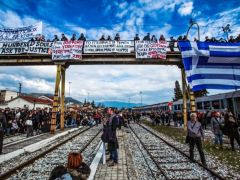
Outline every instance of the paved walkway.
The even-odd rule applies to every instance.
[[[107,162],[105,165],[101,164],[99,165],[94,179],[97,180],[123,180],[134,179],[133,177],[129,177],[129,173],[131,166],[130,168],[130,163],[131,159],[127,154],[126,149],[124,143],[125,133],[127,133],[123,130],[118,130],[117,133],[118,140],[119,144],[119,148],[118,153],[119,157],[118,164],[111,167],[108,167]],[[109,157],[110,156],[105,157],[108,159]]]

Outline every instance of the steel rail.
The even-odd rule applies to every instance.
[[[142,156],[144,159],[149,169],[155,180],[157,180],[157,179],[154,174],[154,173],[149,164],[147,160],[142,151],[139,152],[141,152]],[[139,139],[136,135],[135,133],[130,126],[129,126],[132,131],[138,139],[139,141]],[[139,143],[136,143],[139,149],[140,150],[140,148],[138,144]],[[145,147],[144,146],[144,148],[145,148]]]
[[[159,164],[154,158],[150,152],[148,150],[146,146],[139,137],[136,133],[132,128],[133,127],[129,126],[131,130],[137,138],[141,144],[148,154],[157,167],[165,178],[167,179],[165,180],[170,180],[169,176],[168,178],[167,176],[163,169],[159,166]],[[144,158],[145,160],[145,157]]]
[[[92,128],[93,127],[89,127],[85,129],[74,135],[59,143],[50,148],[45,151],[42,152],[36,156],[33,157],[27,161],[26,161],[22,163],[17,166],[16,166],[4,173],[0,174],[0,180],[5,179],[9,178],[9,177],[22,169],[27,166],[34,163],[37,160],[43,157],[47,154],[51,152],[57,148],[71,140],[76,137]],[[87,147],[93,140],[96,136],[97,137],[102,130],[100,129],[98,133],[92,138],[90,140],[80,151],[81,152],[83,152]]]
[[[201,165],[203,164],[195,160],[191,160],[189,155],[188,155],[184,152],[167,141],[155,133],[151,131],[147,128],[141,124],[139,122],[138,125],[147,131],[151,134],[153,135],[162,141],[166,144],[180,153],[186,157],[191,161],[192,161],[200,166],[209,172],[211,173],[209,174],[211,174],[220,180],[224,180],[225,178],[221,176],[216,172],[209,168],[203,165]]]

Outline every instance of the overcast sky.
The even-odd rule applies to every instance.
[[[79,1],[75,0],[40,0],[36,1],[0,0],[0,27],[20,27],[30,25],[40,21],[43,21],[43,32],[47,38],[51,39],[55,33],[59,35],[63,32],[70,38],[71,34],[75,33],[79,34],[84,33],[88,39],[99,39],[102,34],[114,36],[118,31],[122,39],[126,40],[133,39],[136,32],[142,37],[148,32],[154,34],[158,37],[162,34],[168,38],[172,36],[176,37],[186,33],[188,27],[188,23],[191,17],[198,22],[200,26],[201,38],[203,40],[205,36],[225,37],[222,31],[221,27],[229,23],[232,30],[231,35],[235,36],[240,33],[240,0],[217,0],[219,1],[211,0],[136,0],[126,1],[120,0],[116,1],[110,0],[83,0]],[[90,100],[102,101],[113,100],[128,101],[130,96],[132,102],[140,102],[140,97],[139,92],[143,91],[143,103],[148,104],[171,100],[173,96],[174,81],[181,80],[180,70],[174,66],[127,66],[123,65],[115,66],[87,66],[72,66],[67,70],[66,79],[66,91],[68,96],[68,82],[71,81],[71,96],[82,101],[87,97],[89,92]],[[23,87],[23,92],[40,92],[53,93],[56,71],[56,67],[52,66],[38,66],[32,67],[0,67],[0,89],[7,89],[17,90],[19,81]],[[194,29],[190,34],[192,38],[197,35]],[[210,93],[213,94],[225,91],[217,91],[211,90]]]

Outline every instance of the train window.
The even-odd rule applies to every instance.
[[[197,102],[197,109],[203,109],[202,102]]]
[[[220,109],[220,104],[219,100],[214,100],[216,101],[212,101],[212,107],[215,109]]]
[[[177,105],[174,105],[174,110],[177,110]]]
[[[204,104],[204,109],[209,109],[210,107],[210,102],[209,101],[205,101]]]
[[[178,104],[177,110],[180,110],[180,104]]]

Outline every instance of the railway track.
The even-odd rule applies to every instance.
[[[140,145],[142,150],[146,151],[141,153],[147,164],[154,179],[158,179],[175,180],[179,179],[184,180],[213,179],[217,179],[221,180],[225,178],[221,176],[213,170],[206,167],[197,161],[192,162],[187,154],[178,148],[168,142],[158,135],[146,128],[140,124],[132,124],[130,127],[132,134],[133,132],[134,139],[138,142],[137,145],[140,150]]]
[[[84,156],[88,158],[84,160],[88,163],[90,163],[94,156],[95,149],[99,142],[98,138],[101,131],[101,126],[96,126],[91,128],[87,128],[73,135],[51,147],[43,151],[39,154],[18,165],[16,162],[16,166],[1,174],[0,175],[0,179],[13,179],[11,180],[20,179],[35,179],[33,180],[40,179],[48,179],[50,173],[55,166],[60,165],[66,165],[67,161],[67,156],[69,152],[75,151],[83,153]]]
[[[3,145],[3,154],[6,154],[22,148],[40,141],[46,139],[55,135],[56,134],[45,133],[41,133],[43,134],[40,134],[33,136],[27,138],[26,135],[27,134],[23,134],[13,135],[8,137],[4,137],[4,141],[6,141]],[[58,133],[59,132],[61,133],[62,131],[60,130],[55,131]],[[66,130],[69,130],[67,127]],[[19,137],[17,136],[19,135]]]
[[[3,154],[6,154],[17,150],[27,146],[35,143],[48,138],[53,135],[49,134],[51,133],[46,133],[42,134],[35,136],[27,138],[25,137],[13,142],[9,142],[4,144],[3,149]]]

